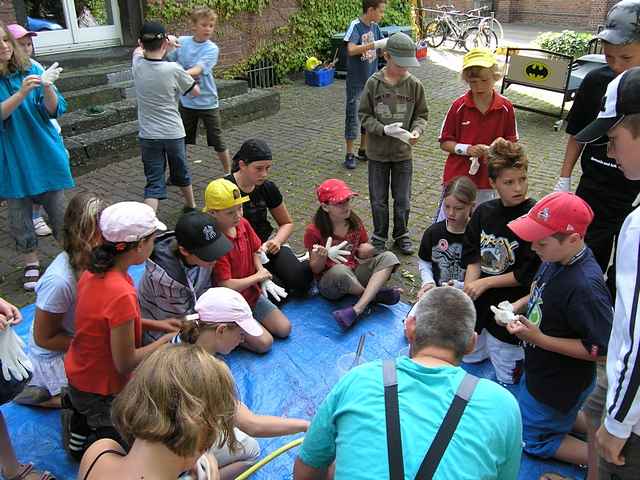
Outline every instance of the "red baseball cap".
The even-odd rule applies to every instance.
[[[334,178],[326,180],[317,187],[316,194],[319,202],[327,204],[339,204],[352,197],[358,195],[357,193],[353,192],[345,182]]]
[[[563,192],[555,192],[544,197],[525,215],[508,223],[508,227],[517,235],[524,240],[530,242],[537,241],[557,233],[577,233],[584,236],[594,216],[592,209],[585,201],[573,193]]]

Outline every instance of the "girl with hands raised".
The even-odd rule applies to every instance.
[[[27,290],[33,290],[41,274],[37,252],[38,241],[32,220],[32,205],[36,203],[42,205],[47,213],[54,236],[58,239],[62,231],[64,211],[64,201],[63,190],[74,186],[67,155],[62,140],[49,120],[60,116],[66,109],[66,103],[53,85],[56,75],[60,73],[57,67],[47,73],[39,66],[31,63],[4,24],[0,23],[0,118],[0,144],[4,145],[0,153],[0,164],[7,175],[0,184],[0,197],[7,199],[9,211],[8,218],[9,230],[18,251],[23,256],[24,268],[23,286]]]
[[[400,298],[400,289],[383,287],[400,262],[393,252],[386,251],[378,254],[374,247],[368,241],[368,234],[361,220],[351,209],[351,198],[357,195],[349,187],[346,183],[338,179],[328,179],[315,190],[320,205],[311,224],[307,226],[304,237],[304,243],[310,255],[310,266],[318,281],[320,294],[329,300],[336,300],[348,294],[359,297],[355,305],[334,311],[333,315],[340,328],[347,329],[364,313],[368,305],[372,302],[390,305],[397,303]]]

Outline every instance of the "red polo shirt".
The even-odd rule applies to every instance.
[[[332,245],[337,245],[344,241],[348,242],[344,249],[352,251],[352,255],[348,255],[344,264],[354,271],[358,265],[354,255],[360,245],[364,243],[368,242],[368,234],[362,222],[357,230],[349,230],[345,238],[334,234],[332,237]],[[320,231],[315,224],[309,224],[306,228],[303,241],[306,249],[310,252],[315,244],[326,246],[326,239],[321,235]],[[327,259],[323,273],[336,264],[332,260]]]
[[[512,103],[506,98],[494,91],[492,103],[486,113],[481,113],[474,104],[470,89],[466,94],[455,100],[449,110],[443,123],[439,138],[439,142],[452,141],[457,143],[473,145],[480,144],[490,145],[498,136],[510,141],[518,141],[518,136],[514,109]],[[462,156],[451,153],[446,160],[443,177],[443,184],[446,184],[458,176],[468,176],[479,189],[490,189],[487,160],[485,157],[481,158],[479,171],[474,175],[469,175],[470,160],[468,156]]]
[[[236,228],[236,233],[235,237],[225,234],[232,243],[232,249],[224,256],[216,261],[214,269],[215,280],[218,282],[233,279],[239,279],[248,277],[256,273],[254,258],[254,254],[263,244],[249,223],[245,218],[241,218],[240,222]],[[256,283],[240,292],[244,297],[252,308],[255,306],[261,292],[261,286]]]

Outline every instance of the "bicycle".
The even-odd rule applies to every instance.
[[[504,38],[504,32],[503,28],[501,24],[495,17],[492,12],[492,19],[490,27],[495,31],[496,31],[498,38],[501,43]],[[489,10],[489,6],[484,6],[473,9],[466,12],[467,16],[474,17],[483,18],[480,14],[482,11]],[[484,17],[485,18],[489,17]]]
[[[490,23],[493,17],[481,17],[477,25],[464,28],[468,23],[469,19],[473,18],[474,22],[477,17],[461,14],[451,10],[445,10],[438,6],[438,11],[440,14],[436,19],[429,22],[423,27],[423,35],[430,47],[436,48],[443,44],[445,40],[453,40],[453,47],[460,46],[468,51],[473,48],[482,47],[489,48],[493,53],[497,49],[498,43],[498,38],[496,33],[492,29]],[[454,16],[464,18],[467,20],[455,20]]]

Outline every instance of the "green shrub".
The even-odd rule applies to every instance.
[[[544,32],[537,37],[534,42],[543,49],[562,54],[569,55],[577,58],[587,53],[589,41],[593,38],[592,34],[584,32],[577,32],[569,30],[565,30],[559,33],[557,32]]]

